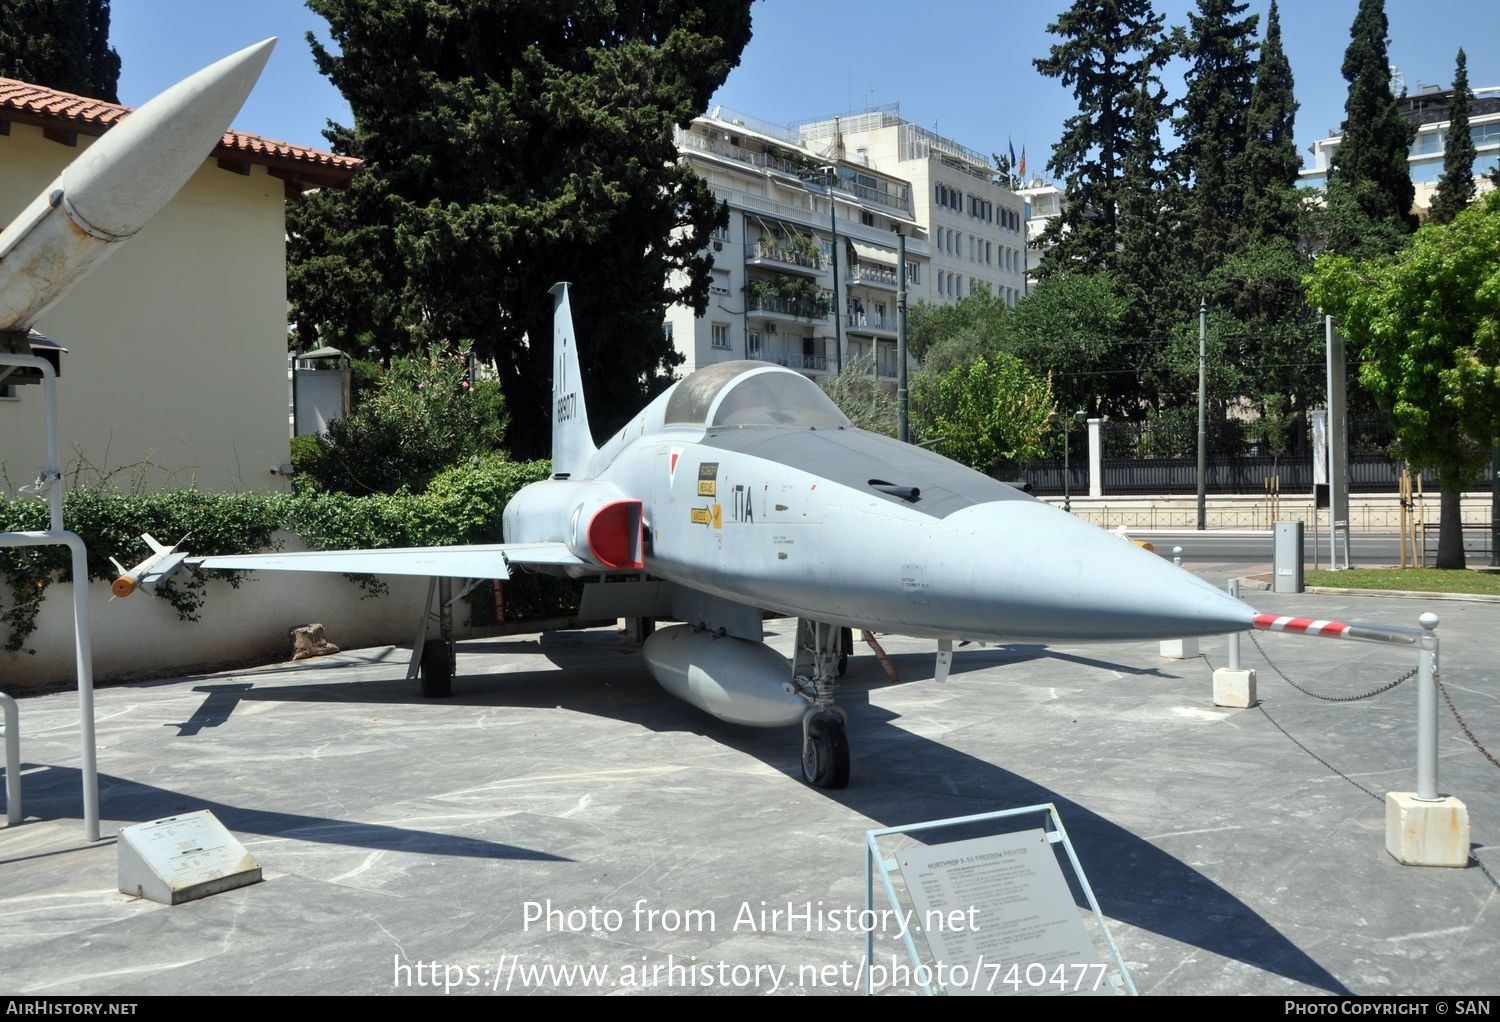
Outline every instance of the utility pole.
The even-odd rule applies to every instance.
[[[898,257],[897,332],[897,364],[898,440],[909,444],[907,358],[907,316],[906,249],[904,233],[898,224],[895,229],[897,236]]]
[[[835,375],[842,370],[842,323],[844,312],[840,305],[839,270],[839,249],[836,218],[836,202],[834,196],[834,186],[837,170],[836,165],[829,165],[824,168],[827,174],[827,191],[830,204],[830,222],[832,238],[831,252],[833,265],[833,308],[835,315]]]
[[[1197,530],[1201,531],[1206,528],[1206,319],[1207,309],[1205,296],[1200,299],[1199,366],[1198,393],[1197,462]]]

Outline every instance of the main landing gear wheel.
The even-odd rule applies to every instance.
[[[452,680],[452,663],[447,643],[440,641],[429,641],[424,644],[420,662],[420,690],[423,698],[445,698],[451,696]]]
[[[805,782],[814,787],[829,789],[842,789],[848,785],[850,770],[850,752],[843,722],[836,714],[826,713],[815,717],[807,723],[807,737],[802,756],[802,771]]]

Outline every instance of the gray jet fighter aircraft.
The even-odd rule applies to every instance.
[[[518,567],[585,578],[581,617],[674,618],[679,624],[651,632],[642,649],[647,668],[667,691],[728,722],[761,727],[801,726],[803,779],[816,787],[842,788],[850,778],[845,716],[835,702],[844,629],[859,628],[937,639],[937,680],[947,675],[954,640],[1140,640],[1235,632],[1251,628],[1253,609],[1145,550],[1006,485],[923,449],[855,428],[813,381],[784,367],[751,360],[703,368],[676,383],[598,448],[589,428],[566,284],[555,286],[552,477],[523,488],[503,511],[504,543],[496,545],[207,557],[189,560],[209,569],[274,569],[504,580]],[[429,644],[426,651],[418,650],[425,695],[448,695],[451,649]],[[798,618],[795,658],[791,663],[763,642],[765,613]]]

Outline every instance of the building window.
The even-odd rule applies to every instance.
[[[939,296],[946,296],[945,283],[945,275],[941,272],[939,272],[936,279],[937,292]]]
[[[748,333],[747,342],[747,356],[752,359],[758,359],[762,357],[763,346],[761,333],[757,331]]]
[[[875,217],[873,213],[868,211],[861,211],[861,222],[864,226],[875,227]]]
[[[920,285],[920,264],[909,260],[906,265],[906,271],[907,281],[909,285]]]
[[[730,327],[726,324],[716,323],[712,325],[712,346],[717,349],[730,349]]]

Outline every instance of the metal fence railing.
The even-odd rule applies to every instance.
[[[1268,479],[1277,478],[1280,493],[1311,493],[1313,489],[1313,467],[1310,459],[1276,459],[1260,456],[1212,457],[1205,461],[1205,492],[1212,494],[1262,494],[1268,489]],[[1197,490],[1197,467],[1196,458],[1159,458],[1151,459],[1106,459],[1102,464],[1102,492],[1109,495],[1156,495],[1195,494]],[[1349,455],[1350,493],[1396,492],[1402,467],[1385,454],[1357,453]],[[1052,496],[1064,493],[1062,459],[1033,462],[1022,474],[1038,496]],[[1090,492],[1086,450],[1069,461],[1068,489],[1073,495]],[[1435,475],[1423,473],[1423,488],[1435,495],[1439,486]],[[1486,470],[1484,479],[1471,488],[1477,491],[1491,490],[1493,483],[1491,470]]]

